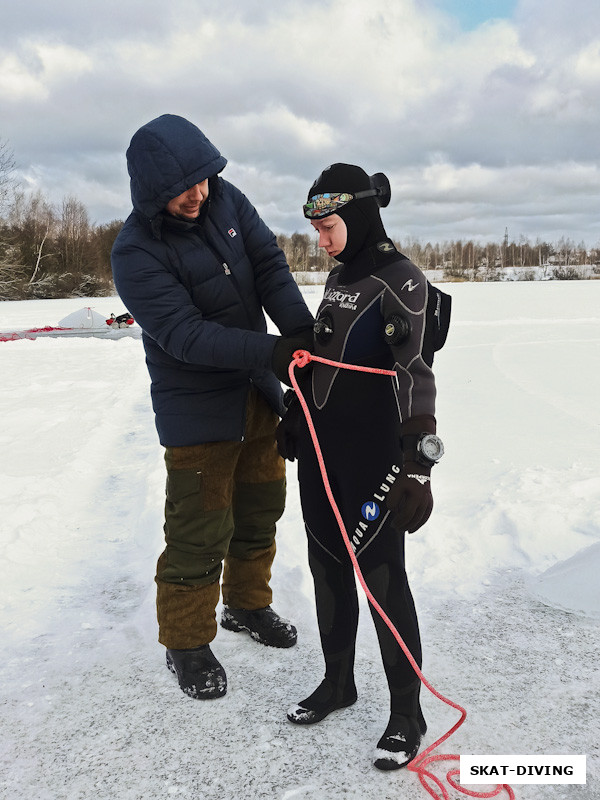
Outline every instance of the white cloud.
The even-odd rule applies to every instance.
[[[296,114],[286,107],[281,105],[268,106],[260,112],[252,112],[244,115],[227,117],[224,121],[230,132],[230,136],[239,140],[243,139],[250,148],[260,149],[265,143],[265,137],[285,142],[285,146],[291,149],[299,147],[308,151],[318,152],[325,148],[333,146],[335,142],[335,130],[329,123],[305,118]]]
[[[587,82],[595,83],[597,88],[600,78],[600,39],[598,39],[582,49],[578,55],[576,62],[576,73],[578,77]]]
[[[13,101],[22,99],[38,101],[51,99],[53,89],[64,80],[70,82],[93,69],[93,59],[81,50],[61,43],[52,43],[41,41],[25,41],[16,52],[0,54],[0,97]]]
[[[595,244],[600,236],[600,222],[595,214],[590,221],[590,208],[597,208],[600,198],[600,168],[598,164],[563,163],[548,165],[515,165],[508,167],[483,167],[477,163],[458,168],[438,156],[435,162],[424,168],[417,168],[391,176],[394,189],[386,223],[390,228],[425,240],[471,238],[481,241],[501,238],[506,226],[515,238],[522,234],[534,240],[537,236],[553,242],[564,235],[578,240],[588,238],[590,245]]]
[[[406,229],[431,238],[454,229],[457,235],[495,235],[508,217],[528,233],[571,225],[573,237],[598,239],[598,160],[597,131],[600,126],[600,4],[595,0],[559,0],[520,0],[515,20],[494,20],[465,33],[430,2],[405,0],[281,0],[275,5],[256,0],[174,0],[167,6],[157,0],[127,4],[109,0],[102,15],[72,0],[57,0],[50,15],[41,0],[30,0],[27,16],[15,8],[8,16],[0,57],[0,98],[5,106],[0,137],[8,140],[23,171],[36,175],[37,185],[49,193],[76,193],[98,221],[127,214],[129,203],[124,153],[132,133],[142,124],[161,113],[179,113],[197,123],[231,161],[224,176],[239,182],[273,227],[289,231],[304,228],[299,208],[313,179],[332,161],[347,161],[390,174],[398,202],[385,217],[397,236]],[[277,186],[277,202],[268,191]]]
[[[40,81],[14,53],[5,53],[0,56],[0,97],[7,100],[24,99],[39,99],[47,96],[48,92]]]

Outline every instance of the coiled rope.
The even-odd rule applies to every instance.
[[[450,800],[448,792],[442,781],[429,770],[430,766],[438,762],[459,760],[459,755],[451,754],[431,754],[462,725],[468,714],[465,709],[436,690],[424,675],[393,623],[373,595],[364,578],[351,544],[340,512],[331,489],[322,453],[310,411],[295,376],[295,369],[307,366],[309,362],[314,361],[338,368],[395,377],[395,371],[342,363],[316,356],[304,350],[297,350],[289,367],[289,375],[291,383],[301,404],[311,436],[326,493],[335,516],[347,550],[360,584],[368,600],[388,627],[423,685],[437,698],[460,713],[460,718],[449,730],[410,762],[406,769],[417,774],[422,785],[434,800]],[[507,784],[498,784],[494,790],[487,792],[476,792],[462,787],[457,781],[461,769],[451,768],[445,776],[449,784],[460,793],[476,798],[493,798],[506,791],[509,800],[515,800],[514,790]]]

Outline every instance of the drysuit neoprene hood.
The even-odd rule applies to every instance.
[[[374,178],[382,179],[387,190],[383,200],[375,197],[362,198],[350,201],[335,212],[343,219],[347,229],[347,242],[343,250],[336,256],[336,260],[346,263],[356,256],[361,251],[388,238],[380,216],[380,205],[386,206],[389,201],[389,184],[382,174],[371,177],[359,166],[341,163],[336,163],[325,169],[313,184],[308,194],[308,200],[315,195],[329,192],[338,193],[345,192],[354,193],[374,188]]]

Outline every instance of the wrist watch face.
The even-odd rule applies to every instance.
[[[439,437],[433,434],[426,434],[420,439],[418,447],[422,455],[428,460],[435,463],[440,460],[444,453],[443,443]]]

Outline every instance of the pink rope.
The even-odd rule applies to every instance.
[[[407,766],[408,770],[417,774],[422,785],[434,800],[449,800],[448,791],[439,778],[429,771],[428,767],[436,762],[447,760],[460,760],[458,755],[431,754],[462,725],[467,715],[466,709],[439,693],[426,678],[394,625],[373,595],[364,578],[351,544],[340,512],[332,492],[316,431],[308,406],[294,374],[296,367],[303,368],[312,360],[338,368],[396,377],[395,371],[341,363],[322,358],[300,349],[294,353],[289,369],[290,380],[301,404],[307,423],[317,458],[325,490],[342,535],[347,550],[359,582],[369,601],[390,630],[420,680],[435,697],[460,712],[460,718],[447,732],[411,761]],[[462,787],[456,780],[461,771],[455,768],[447,772],[446,779],[451,786],[463,794],[477,798],[493,798],[506,789],[509,800],[515,800],[515,795],[509,784],[498,784],[495,789],[489,792],[475,792]]]

